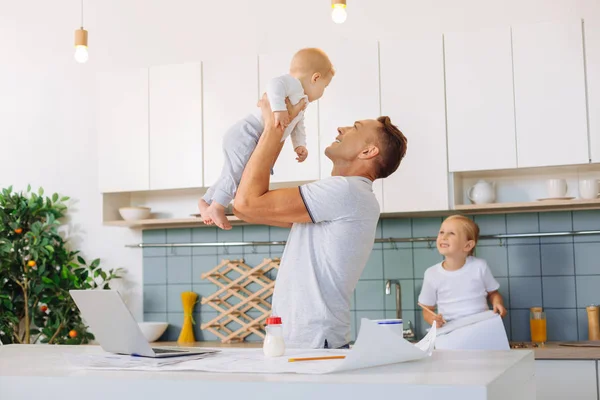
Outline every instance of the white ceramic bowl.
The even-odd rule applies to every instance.
[[[123,207],[119,208],[119,212],[122,218],[127,221],[133,221],[147,219],[150,215],[150,208],[146,207]]]
[[[137,322],[143,334],[148,341],[149,342],[154,342],[158,340],[168,327],[168,323],[162,322]]]
[[[375,322],[379,325],[383,327],[391,330],[402,337],[403,337],[403,323],[402,319],[380,319],[378,320],[373,320],[373,322]]]

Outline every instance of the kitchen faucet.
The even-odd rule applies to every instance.
[[[391,293],[391,284],[395,284],[396,288],[396,318],[398,319],[402,319],[401,295],[401,286],[399,281],[397,280],[387,280],[386,283],[385,287],[385,291],[386,295],[390,295]]]
[[[386,295],[391,295],[391,285],[395,283],[396,289],[396,319],[402,319],[401,289],[401,285],[399,280],[387,280],[385,286],[385,291]],[[415,339],[415,334],[413,330],[411,321],[407,321],[406,329],[403,328],[403,337],[406,339]]]

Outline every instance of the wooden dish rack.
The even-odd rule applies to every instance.
[[[201,325],[201,330],[208,330],[220,338],[222,343],[235,343],[244,341],[246,337],[253,333],[264,339],[265,335],[264,330],[265,321],[271,314],[271,304],[266,300],[273,295],[275,281],[265,274],[272,270],[278,270],[280,262],[278,258],[270,259],[266,258],[257,267],[251,267],[244,263],[244,259],[234,260],[224,260],[210,271],[201,275],[202,280],[207,280],[220,287],[215,293],[201,300],[201,304],[208,305],[217,311],[220,315]],[[258,312],[259,316],[251,317],[250,312]]]

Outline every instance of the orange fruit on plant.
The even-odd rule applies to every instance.
[[[13,231],[17,234],[21,234],[23,230],[22,228],[18,228]]]
[[[40,311],[42,312],[46,312],[48,309],[49,308],[45,305],[43,305],[40,307]]]
[[[29,260],[31,261],[28,261],[27,265],[30,267],[32,267],[36,266],[36,262],[33,260]]]
[[[77,337],[77,331],[75,330],[70,330],[68,336],[69,334],[69,337],[73,338]]]

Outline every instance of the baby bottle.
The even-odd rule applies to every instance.
[[[285,352],[285,346],[283,336],[282,321],[280,317],[270,316],[266,321],[266,335],[263,346],[263,351],[266,357],[277,357],[282,356]]]

